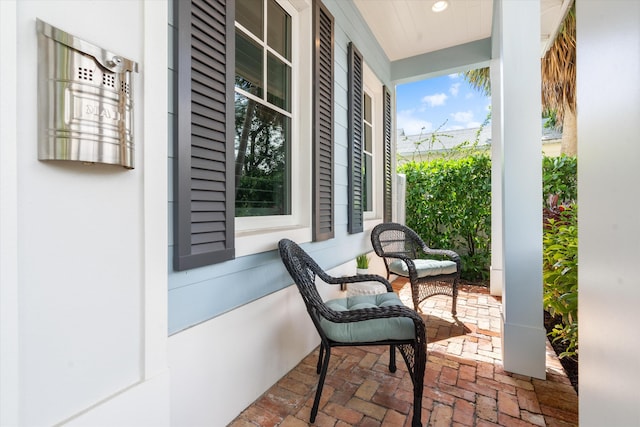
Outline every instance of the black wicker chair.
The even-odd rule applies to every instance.
[[[396,361],[395,348],[399,350],[407,365],[414,386],[414,408],[412,427],[421,426],[421,410],[426,358],[426,339],[424,322],[418,313],[403,305],[387,280],[378,275],[362,275],[347,277],[333,277],[324,272],[312,258],[294,242],[285,238],[279,242],[279,250],[283,262],[298,288],[311,318],[321,338],[317,372],[320,376],[310,418],[311,423],[315,422],[332,347],[351,346],[390,345],[389,371],[396,372]],[[369,281],[377,281],[385,285],[388,292],[376,295],[364,295],[323,302],[316,287],[316,278],[333,285]]]
[[[419,304],[429,297],[436,295],[447,295],[452,297],[452,307],[451,312],[454,317],[457,313],[456,306],[461,266],[460,256],[452,250],[433,249],[428,247],[415,231],[403,225],[395,223],[381,223],[372,230],[371,237],[372,245],[376,254],[384,259],[388,280],[391,273],[410,279],[412,298],[415,310],[419,312]],[[445,258],[443,259],[428,259],[430,258]]]

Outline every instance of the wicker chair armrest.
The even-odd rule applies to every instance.
[[[460,258],[460,257],[456,252],[452,250],[442,249],[435,249],[424,246],[422,249],[425,254],[432,255],[441,255],[445,256],[449,258],[453,261],[459,262]]]
[[[360,274],[353,276],[335,277],[331,276],[321,277],[326,283],[333,284],[344,284],[364,282],[371,282],[376,281],[386,286],[387,292],[392,292],[393,289],[389,281],[383,277],[375,274]]]
[[[424,246],[422,249],[423,252],[428,255],[441,255],[445,256],[458,265],[458,272],[460,269],[461,262],[460,259],[460,255],[456,252],[449,249],[434,249],[427,246]]]
[[[384,252],[383,257],[386,258],[392,258],[399,259],[406,262],[406,261],[410,261],[413,259],[404,253],[388,252]]]

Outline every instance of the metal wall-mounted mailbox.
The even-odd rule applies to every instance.
[[[38,156],[40,160],[67,160],[120,165],[129,169],[134,169],[133,112],[131,74],[138,71],[137,63],[95,46],[37,19],[38,39],[38,79],[39,137]]]

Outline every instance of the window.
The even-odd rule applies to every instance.
[[[383,137],[381,124],[383,117],[383,87],[381,83],[370,69],[366,63],[363,63],[363,137],[362,164],[363,208],[364,220],[381,219],[383,207],[382,188],[384,172],[383,163]]]
[[[176,80],[174,98],[175,121],[173,225],[174,229],[174,269],[184,270],[216,263],[246,255],[276,249],[275,242],[284,237],[300,242],[332,238],[334,233],[333,190],[333,18],[319,0],[312,2],[292,0],[174,0],[173,5],[178,29],[175,47]]]
[[[236,17],[235,131],[235,217],[291,215],[291,149],[292,139],[291,126],[294,118],[292,112],[292,16],[273,0],[249,0],[237,2]]]
[[[312,8],[308,2],[280,0],[237,1],[235,29],[236,35],[236,56],[234,96],[235,119],[234,150],[234,174],[236,182],[235,227],[236,257],[275,249],[275,242],[284,237],[300,242],[309,242],[312,238],[312,202],[315,189],[312,182],[312,137],[313,121],[311,103],[312,96],[313,51],[309,48],[312,44]]]

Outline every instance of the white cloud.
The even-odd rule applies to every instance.
[[[461,83],[457,82],[459,83],[456,83],[452,84],[449,90],[450,93],[455,97],[458,95],[460,88]]]
[[[433,124],[429,121],[413,116],[415,110],[404,110],[398,112],[397,117],[397,128],[403,130],[405,135],[418,135],[421,133],[425,133],[433,131]]]
[[[456,79],[460,78],[461,73],[452,73],[454,74],[450,74],[447,76],[451,79]]]
[[[447,95],[443,93],[438,93],[440,94],[429,95],[422,98],[422,102],[429,104],[432,107],[444,105],[448,97]]]
[[[463,111],[459,112],[451,113],[451,117],[452,117],[454,121],[462,123],[467,123],[471,121],[474,117],[473,113],[470,109],[469,111]]]

